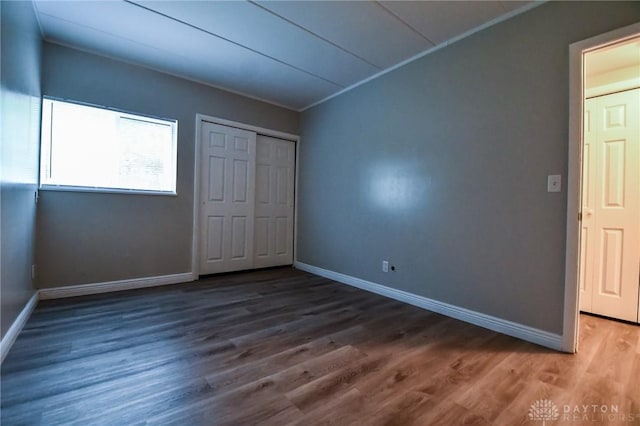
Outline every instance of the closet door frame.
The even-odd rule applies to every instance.
[[[192,273],[195,280],[200,276],[199,256],[200,258],[200,210],[201,168],[200,164],[201,158],[201,126],[202,122],[207,122],[254,132],[263,135],[294,142],[296,146],[295,152],[294,203],[293,254],[293,259],[294,265],[297,260],[298,200],[297,194],[299,173],[300,137],[297,135],[242,123],[198,113],[196,117],[195,127],[194,160],[193,178],[194,177],[192,240]]]

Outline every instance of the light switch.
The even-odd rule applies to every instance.
[[[549,192],[561,192],[561,175],[548,175],[547,190]]]

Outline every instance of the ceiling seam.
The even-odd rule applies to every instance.
[[[279,107],[299,112],[301,107],[281,103],[242,91],[213,83],[204,81],[194,77],[174,72],[168,70],[121,57],[122,56],[113,55],[88,48],[80,47],[51,37],[43,33],[42,39],[48,42],[66,47],[84,52],[90,53],[110,59],[141,67],[176,77],[208,86],[213,88],[267,103]],[[165,54],[179,56],[188,61],[190,59],[177,54],[169,52],[157,47],[153,46],[125,37],[101,30],[85,25],[63,19],[62,18],[38,11],[42,15],[74,25],[98,32],[133,43],[137,45],[156,50]]]
[[[373,2],[385,11],[418,35],[422,38],[428,42],[433,46],[437,44],[421,32],[408,23],[395,13],[389,9],[377,0]]]
[[[308,29],[261,5],[257,3],[253,0],[247,0],[248,2],[257,7],[262,9],[276,17],[306,32],[340,50],[358,59],[379,70],[383,70],[382,66],[375,64],[363,57],[316,33]]]
[[[129,0],[123,0],[129,4],[144,9],[148,11],[164,17],[197,30],[216,38],[220,39],[247,50],[263,57],[269,59],[286,66],[313,77],[317,78],[335,86],[342,88],[347,87],[344,85],[313,73],[296,66],[260,52],[249,47],[221,36],[213,33],[197,26],[173,17],[149,8]]]
[[[431,47],[415,55],[377,73],[369,77],[343,89],[320,100],[301,108],[298,112],[303,112],[313,107],[317,106],[354,89],[360,86],[376,79],[408,64],[418,60],[423,57],[453,44],[487,28],[491,27],[535,8],[551,0],[534,0],[533,2],[520,8],[515,9],[503,15],[497,17],[493,19],[439,44]]]
[[[129,65],[140,67],[149,70],[177,78],[206,86],[225,92],[253,100],[258,101],[295,112],[301,112],[301,108],[266,99],[259,96],[249,94],[245,92],[203,81],[199,79],[163,69],[117,56],[112,55],[87,48],[84,48],[48,37],[42,39],[49,43],[86,53],[109,59]]]
[[[141,46],[147,49],[151,49],[156,51],[161,52],[166,55],[172,55],[183,59],[188,61],[189,58],[176,53],[171,52],[155,46],[145,43],[126,37],[110,32],[95,28],[91,26],[83,24],[56,16],[48,13],[40,12],[40,14],[46,17],[59,21],[61,21],[74,26],[83,28],[113,37],[118,39],[127,41],[136,45]],[[42,37],[46,40],[49,40],[49,37]]]

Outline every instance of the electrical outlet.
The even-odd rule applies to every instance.
[[[547,188],[547,192],[561,192],[561,175],[548,175]]]
[[[382,271],[384,272],[388,272],[389,270],[389,262],[385,260],[383,261],[382,262]]]

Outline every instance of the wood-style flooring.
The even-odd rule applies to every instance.
[[[640,424],[640,327],[590,316],[581,316],[580,353],[573,355],[564,354],[289,268],[216,276],[188,284],[40,302],[1,367],[1,425],[136,425],[140,424],[171,425],[509,425],[530,424],[546,425]],[[547,399],[558,410],[539,411],[530,419],[531,404]]]

